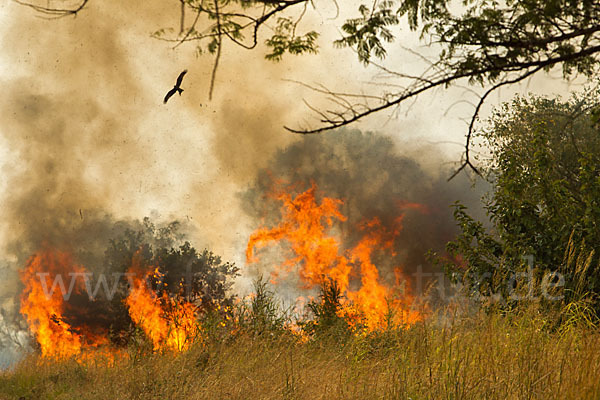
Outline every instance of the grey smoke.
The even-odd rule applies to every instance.
[[[173,53],[167,45],[149,38],[149,32],[178,21],[178,8],[161,1],[145,2],[143,7],[133,3],[111,0],[93,3],[77,18],[49,21],[39,19],[29,9],[10,3],[11,16],[0,40],[11,73],[9,79],[2,79],[3,94],[0,104],[2,146],[7,149],[3,177],[2,220],[4,228],[4,286],[0,284],[1,321],[0,326],[0,348],[11,354],[28,345],[23,340],[26,329],[18,314],[20,286],[17,271],[43,243],[73,252],[76,261],[92,271],[102,268],[103,253],[108,239],[119,235],[126,229],[140,227],[134,216],[145,199],[189,213],[212,247],[239,248],[235,243],[246,240],[241,211],[231,194],[258,176],[241,202],[255,228],[263,216],[278,210],[278,205],[261,203],[268,184],[267,170],[290,181],[301,180],[308,186],[312,178],[326,195],[346,199],[343,211],[351,225],[367,217],[379,216],[384,222],[397,215],[396,199],[426,203],[440,213],[424,216],[414,212],[407,213],[399,260],[412,269],[429,247],[439,248],[455,231],[448,205],[461,197],[469,205],[479,196],[470,191],[470,182],[462,176],[446,185],[447,171],[434,171],[422,165],[438,164],[444,159],[433,149],[419,156],[413,151],[408,153],[391,139],[377,134],[343,131],[314,137],[297,137],[280,128],[304,115],[301,90],[292,85],[280,92],[263,83],[290,77],[289,64],[265,64],[260,53],[231,54],[221,63],[214,102],[206,106],[206,86],[212,65],[211,58],[196,59],[191,53]],[[177,103],[162,107],[162,96],[172,83],[172,71],[179,72],[181,67],[189,67],[185,91]],[[295,58],[293,76],[313,77],[316,69],[309,58]],[[323,66],[318,71],[328,77],[338,70]],[[197,118],[187,121],[182,110]],[[348,235],[349,246],[358,236]]]
[[[479,202],[486,185],[479,181],[476,186],[465,174],[460,174],[450,182],[446,181],[452,172],[452,168],[442,168],[444,157],[432,146],[404,146],[381,134],[345,129],[321,135],[309,136],[277,152],[269,161],[267,167],[260,171],[254,182],[242,196],[243,209],[260,225],[274,226],[280,216],[280,202],[265,195],[272,190],[275,178],[294,185],[294,195],[309,188],[312,181],[317,184],[321,196],[338,198],[344,201],[341,211],[349,220],[340,224],[345,248],[352,248],[364,234],[356,228],[362,221],[378,218],[384,226],[391,228],[395,218],[404,213],[403,229],[395,243],[396,257],[383,256],[376,261],[380,274],[389,282],[393,282],[393,267],[400,265],[408,278],[420,266],[427,272],[438,272],[425,256],[429,250],[443,251],[446,243],[457,235],[456,223],[453,218],[451,205],[458,200],[469,207],[476,217],[485,218]],[[254,275],[269,275],[278,257],[267,250],[268,255],[255,268]],[[420,203],[426,208],[426,214],[413,210],[401,210],[401,202]],[[291,282],[283,283],[284,290],[294,290],[293,278]]]

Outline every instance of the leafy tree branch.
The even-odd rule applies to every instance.
[[[482,106],[491,93],[503,86],[515,84],[538,73],[561,67],[565,80],[580,76],[588,78],[596,77],[600,51],[600,2],[596,0],[438,0],[376,0],[358,7],[358,16],[344,21],[341,27],[341,37],[333,42],[338,47],[353,48],[360,63],[382,69],[395,79],[402,79],[401,85],[392,85],[368,95],[345,93],[319,86],[317,92],[326,96],[334,106],[329,110],[307,104],[317,114],[317,124],[313,126],[287,126],[288,131],[303,134],[314,134],[348,125],[374,114],[392,110],[434,89],[467,84],[481,87],[483,91],[474,107],[466,137],[464,157],[458,171],[468,167],[477,173],[469,153],[472,132]],[[216,55],[216,66],[224,38],[244,49],[255,49],[263,42],[270,51],[264,56],[269,60],[280,61],[285,53],[294,54],[317,53],[319,32],[311,31],[299,34],[304,16],[309,6],[316,8],[316,3],[307,0],[181,0],[181,14],[178,34],[172,29],[160,29],[153,36],[178,45],[193,42],[199,54],[205,50]],[[407,49],[395,42],[404,20],[410,29],[418,32],[423,42],[440,50],[435,60],[429,61],[422,74],[415,76],[388,66],[379,65],[378,61],[391,54],[397,55]],[[36,2],[26,3],[16,0],[42,13],[57,16],[76,15],[89,1],[83,0],[69,7],[42,6]],[[73,4],[68,0],[54,0],[58,5]],[[273,32],[261,42],[261,31]],[[193,18],[186,18],[186,12],[192,13]]]

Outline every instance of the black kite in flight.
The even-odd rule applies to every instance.
[[[182,82],[184,76],[187,72],[187,70],[183,70],[185,71],[181,72],[177,79],[175,86],[167,93],[164,99],[164,103],[166,104],[170,97],[171,97],[177,92],[178,92],[180,96],[183,91],[180,86]]]

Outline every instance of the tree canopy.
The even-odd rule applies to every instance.
[[[125,274],[133,264],[134,258],[138,258],[141,267],[149,271],[156,271],[153,275],[147,277],[145,282],[150,286],[159,299],[164,296],[180,301],[193,302],[199,313],[204,314],[232,305],[235,295],[230,294],[233,281],[239,274],[239,268],[234,264],[222,261],[221,257],[206,249],[199,251],[188,241],[184,241],[185,235],[180,232],[180,224],[176,221],[158,227],[148,218],[144,218],[142,226],[138,229],[126,229],[122,234],[110,239],[104,254],[104,263],[102,273],[110,276],[116,274]],[[112,339],[117,342],[130,340],[132,321],[127,309],[126,300],[130,290],[128,280],[121,280],[113,298],[107,297],[107,293],[99,292],[100,296],[92,302],[86,303],[88,307],[94,307],[93,315],[103,323],[114,334]],[[96,287],[97,283],[93,283],[92,287]]]
[[[338,47],[352,47],[356,51],[359,62],[381,68],[377,62],[391,52],[407,51],[399,44],[394,42],[403,25],[419,33],[425,43],[440,48],[437,59],[427,60],[428,66],[420,75],[414,76],[400,70],[384,68],[402,83],[368,96],[338,92],[334,89],[313,88],[323,93],[334,103],[330,110],[314,109],[319,121],[316,126],[289,126],[290,131],[304,134],[317,133],[351,124],[371,114],[390,110],[423,93],[436,88],[466,83],[481,86],[482,91],[472,113],[468,130],[463,163],[457,172],[468,166],[477,172],[470,155],[471,137],[480,109],[491,92],[503,86],[517,83],[537,73],[560,67],[565,78],[572,78],[581,75],[589,78],[596,74],[600,45],[600,2],[592,0],[377,0],[358,6],[357,16],[341,23],[342,36],[334,41]],[[226,40],[245,49],[254,49],[263,42],[269,50],[265,57],[273,61],[280,61],[285,54],[317,53],[319,32],[313,30],[303,31],[302,21],[306,13],[319,9],[319,3],[303,0],[180,0],[181,15],[178,29],[159,28],[154,36],[177,44],[194,43],[199,52],[207,51],[215,55],[211,94],[222,47]],[[15,0],[42,13],[54,16],[74,15],[82,11],[90,0],[56,0],[52,2]],[[268,22],[271,28],[271,34],[262,34]]]
[[[455,272],[459,272],[474,289],[488,294],[507,284],[508,277],[534,267],[539,271],[560,272],[565,278],[568,295],[591,293],[599,307],[600,280],[598,276],[598,255],[600,251],[600,137],[598,133],[599,90],[595,88],[565,101],[534,96],[517,98],[495,110],[486,127],[478,132],[484,143],[491,151],[491,158],[484,162],[484,170],[493,184],[493,189],[484,201],[491,221],[489,229],[469,216],[465,207],[458,205],[455,210],[455,216],[463,233],[448,245],[449,253],[457,258],[445,265]]]

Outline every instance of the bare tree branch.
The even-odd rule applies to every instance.
[[[324,116],[321,112],[321,127],[314,128],[300,129],[285,127],[290,132],[301,134],[316,134],[351,124],[370,115],[396,106],[426,91],[439,87],[447,86],[461,79],[471,78],[475,75],[481,75],[496,71],[506,74],[500,82],[495,84],[482,95],[471,117],[466,139],[465,152],[465,157],[460,167],[451,175],[450,180],[466,167],[479,174],[478,170],[472,163],[469,153],[472,135],[479,112],[487,97],[497,89],[503,86],[519,82],[542,70],[558,64],[581,58],[600,52],[600,45],[587,48],[575,53],[571,53],[549,59],[515,63],[515,65],[509,67],[492,66],[486,69],[474,72],[470,71],[442,77],[436,80],[428,79],[421,79],[405,91],[397,94],[392,100],[379,97],[383,104],[371,107],[367,104],[362,104],[364,111],[357,111],[357,103],[339,111],[331,112]],[[507,74],[514,72],[524,72],[516,78],[509,78]],[[336,94],[342,97],[343,94]]]
[[[209,100],[212,100],[213,91],[219,62],[221,56],[222,40],[222,36],[220,20],[219,8],[218,6],[219,0],[214,0],[216,18],[217,20],[217,46],[215,60],[211,76],[210,86],[209,93]]]
[[[81,2],[75,6],[70,8],[57,8],[46,6],[41,6],[34,3],[26,2],[18,0],[13,0],[19,4],[31,8],[37,12],[43,14],[52,16],[58,18],[71,15],[75,15],[81,11],[87,4],[89,0],[81,0]]]
[[[510,7],[494,2],[466,2],[460,15],[451,13],[448,0],[372,0],[371,4],[359,6],[359,17],[347,19],[340,29],[341,38],[333,44],[352,48],[362,63],[374,66],[386,80],[385,88],[376,93],[351,93],[331,90],[323,85],[303,85],[333,103],[333,110],[317,109],[306,102],[307,107],[317,115],[320,125],[304,128],[284,127],[291,132],[301,134],[315,134],[349,125],[370,115],[390,110],[390,119],[399,111],[401,104],[409,104],[409,109],[420,94],[452,86],[481,84],[485,91],[480,95],[468,122],[464,156],[458,169],[452,176],[467,168],[479,174],[470,157],[471,140],[481,108],[491,93],[503,86],[520,82],[541,71],[549,72],[553,67],[562,66],[564,77],[583,75],[589,78],[598,71],[600,48],[600,2],[592,0],[546,2],[542,0],[515,0]],[[161,30],[156,34],[161,40],[176,43],[175,47],[187,42],[196,42],[201,52],[200,44],[208,42],[209,51],[216,52],[209,92],[211,99],[224,41],[228,40],[245,49],[255,49],[259,43],[259,33],[268,27],[275,33],[265,43],[274,50],[267,58],[278,60],[285,51],[295,54],[316,51],[316,31],[297,36],[295,32],[313,0],[268,0],[198,1],[180,0],[179,35],[170,38],[161,36],[166,30]],[[399,45],[396,49],[406,51],[427,64],[420,74],[401,73],[373,61],[371,56],[382,59],[388,53],[384,43],[391,43],[395,37],[390,27],[399,25],[402,16],[407,16],[410,30],[421,30],[421,38],[427,45],[436,44],[440,46],[439,59],[433,61],[420,52]],[[75,15],[85,7],[89,0],[54,0],[58,5],[76,1],[75,6],[55,8],[36,4],[37,0],[13,0],[42,14],[57,17]],[[196,14],[191,24],[186,28],[186,7]],[[303,7],[294,18],[288,13],[298,5]],[[277,21],[274,28],[266,24],[273,20]],[[339,12],[337,1],[332,0]],[[387,82],[398,78],[400,82]]]
[[[478,117],[480,110],[489,94],[504,85],[514,84],[523,80],[534,74],[543,68],[540,66],[521,75],[516,78],[504,81],[497,84],[488,89],[481,97],[472,115],[470,122],[466,139],[464,156],[465,154],[465,159],[461,166],[450,176],[448,180],[452,179],[462,170],[467,166],[478,175],[481,175],[477,168],[472,163],[470,159],[470,146],[475,123]]]

